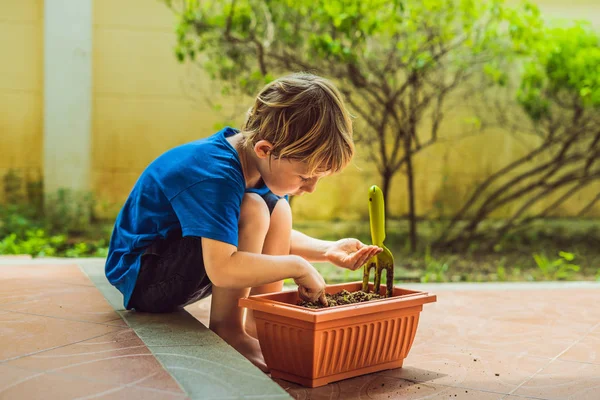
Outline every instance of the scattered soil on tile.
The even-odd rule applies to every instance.
[[[375,293],[367,293],[362,291],[350,292],[346,290],[341,290],[343,291],[333,294],[325,294],[328,302],[328,307],[333,307],[342,305],[359,303],[377,299],[385,298],[386,297]],[[317,302],[308,302],[299,300],[298,305],[308,308],[317,309],[326,307]]]

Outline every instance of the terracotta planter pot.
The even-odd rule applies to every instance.
[[[393,297],[366,302],[321,309],[310,309],[297,306],[298,296],[297,291],[291,291],[252,296],[246,299],[240,299],[239,305],[254,310],[259,342],[266,362],[273,378],[280,378],[310,387],[321,386],[335,381],[383,370],[401,367],[413,343],[423,304],[437,301],[435,295],[424,292],[403,289],[394,287]],[[327,286],[327,292],[333,294],[345,289],[351,292],[361,290],[362,282]],[[381,294],[385,294],[385,286],[381,286]]]

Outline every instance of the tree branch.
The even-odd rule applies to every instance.
[[[436,244],[440,243],[446,240],[449,234],[460,220],[462,220],[467,212],[490,186],[501,177],[514,170],[522,165],[531,161],[537,156],[561,142],[558,140],[548,140],[543,143],[526,155],[516,160],[489,176],[483,183],[479,185],[471,196],[454,216],[449,224],[444,230],[440,236],[436,241]],[[516,183],[533,173],[530,173],[518,180],[519,176],[509,183]],[[532,172],[536,173],[537,168]],[[503,185],[503,190],[507,186]],[[547,167],[547,163],[544,167],[543,168]],[[487,198],[490,199],[492,195]]]
[[[593,208],[596,203],[600,201],[600,193],[598,193],[595,198],[591,201],[577,214],[577,217],[581,217],[583,216]]]
[[[545,197],[550,193],[561,187],[573,182],[579,182],[573,190],[568,192],[562,196],[549,207],[548,207],[539,215],[535,217],[529,217],[522,223],[527,223],[535,219],[546,216],[547,212],[554,209],[563,202],[589,183],[589,181],[595,180],[600,178],[600,170],[596,173],[591,175],[584,175],[579,177],[575,177],[568,176],[561,180],[545,186],[544,190],[540,191],[537,195],[529,199],[498,231],[496,236],[499,238],[505,235],[514,224],[519,217],[534,204]]]

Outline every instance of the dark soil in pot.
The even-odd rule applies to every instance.
[[[386,297],[375,293],[367,293],[362,291],[350,292],[346,290],[341,290],[343,291],[333,294],[325,294],[328,302],[328,307],[324,306],[318,302],[308,302],[299,300],[298,305],[308,308],[316,309],[332,307],[350,304],[360,303],[372,300],[385,298]]]

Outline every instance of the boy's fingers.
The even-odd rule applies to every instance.
[[[359,249],[359,250],[352,254],[352,258],[356,259],[361,258],[365,254],[371,257],[383,250],[376,246],[366,246]]]
[[[372,257],[373,255],[373,249],[370,247],[366,247],[360,250],[362,250],[364,249],[364,252],[362,252],[361,257],[362,258],[364,256],[368,258]]]
[[[355,270],[361,267],[366,264],[369,260],[381,252],[381,249],[377,247],[373,248],[372,248],[365,254],[359,259],[357,261],[353,267],[350,269]]]
[[[352,265],[346,268],[354,271],[366,264],[369,260],[375,256],[383,251],[383,249],[373,245],[368,245],[370,246],[365,246],[361,248],[351,255],[350,254],[349,260]]]
[[[316,294],[315,292],[310,292],[307,288],[300,286],[299,285],[298,290],[300,298],[304,301],[311,302],[317,301],[321,303],[322,305],[327,306],[328,306],[328,302],[324,291],[317,295]]]
[[[358,263],[358,262],[364,258],[365,254],[365,253],[362,249],[357,252],[353,254],[350,258],[350,262],[351,262],[354,264]]]
[[[319,298],[319,301],[323,306],[328,307],[328,302],[326,297],[325,292],[322,292]]]
[[[373,254],[370,253],[366,254],[364,258],[361,261],[361,265],[363,265],[369,261],[372,257],[372,255]]]
[[[368,259],[368,254],[358,254],[352,259],[353,265],[349,267],[351,270],[355,270],[362,266]]]
[[[317,296],[313,295],[315,294],[308,291],[310,290],[302,286],[299,286],[298,289],[299,295],[301,299],[308,302],[312,302],[317,300]]]
[[[379,253],[375,250],[371,250],[367,253],[366,257],[368,258],[365,261],[370,259],[374,257],[374,256]]]
[[[376,256],[382,252],[384,250],[380,248],[376,248],[370,255],[371,259],[372,258]]]
[[[370,254],[366,253],[361,259],[357,260],[357,262],[354,266],[353,270],[355,270],[366,264],[371,257],[370,258]]]
[[[304,301],[310,301],[309,297],[307,295],[306,290],[304,287],[300,286],[298,288],[299,297]]]
[[[348,268],[353,271],[354,271],[358,269],[363,265],[364,265],[364,263],[362,264],[359,262],[358,262]]]

